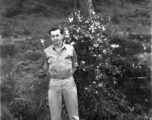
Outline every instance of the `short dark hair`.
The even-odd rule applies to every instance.
[[[60,30],[60,33],[63,34],[63,29],[62,29],[58,27],[53,27],[55,28],[51,28],[48,32],[49,35],[51,35],[51,32],[56,30]]]

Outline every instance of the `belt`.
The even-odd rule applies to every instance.
[[[68,79],[69,77],[70,76],[64,77],[51,76],[52,79],[59,79],[63,80],[64,79]]]

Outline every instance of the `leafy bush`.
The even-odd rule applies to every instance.
[[[40,59],[42,56],[42,52],[37,50],[38,51],[33,51],[29,50],[24,53],[24,54],[27,59],[34,61]]]
[[[7,44],[5,45],[1,45],[0,48],[1,49],[0,56],[4,58],[6,58],[14,56],[18,53],[18,49],[15,45],[11,44]]]
[[[24,59],[24,61],[19,62],[18,60],[14,65],[11,58],[9,61],[5,61],[6,64],[3,64],[3,66],[1,66],[6,68],[2,71],[8,74],[3,80],[1,83],[2,87],[1,88],[1,102],[2,104],[6,103],[6,104],[3,108],[3,113],[2,118],[5,117],[11,118],[13,120],[17,119],[28,120],[40,120],[44,118],[48,113],[49,112],[48,107],[47,98],[47,94],[49,78],[44,74],[46,73],[39,73],[39,69],[40,71],[44,62],[40,60],[35,61],[35,59],[31,59],[34,61],[31,61]],[[14,71],[11,70],[14,68]]]
[[[143,117],[150,108],[148,106],[150,103],[149,95],[151,90],[144,83],[145,89],[139,87],[143,82],[130,81],[131,77],[136,79],[143,76],[145,77],[145,82],[149,80],[150,70],[145,64],[144,66],[140,65],[139,60],[134,55],[144,52],[144,48],[143,48],[142,44],[133,44],[128,41],[119,40],[118,38],[109,38],[105,32],[104,22],[100,17],[96,15],[92,12],[94,14],[92,18],[88,19],[83,18],[83,17],[79,11],[74,12],[76,13],[72,13],[69,19],[71,22],[66,26],[65,30],[69,31],[70,34],[70,38],[66,38],[65,41],[66,43],[71,44],[75,47],[78,57],[78,62],[79,66],[74,76],[76,80],[78,88],[79,104],[80,114],[81,118],[88,120],[96,120],[100,119],[107,120],[105,119],[116,120],[120,120],[139,119]],[[135,91],[138,90],[144,94],[137,95],[139,94],[135,93],[130,92]],[[139,103],[140,108],[134,109],[136,105],[136,102]],[[135,88],[131,87],[131,85],[136,85],[138,86]],[[142,97],[145,93],[145,96],[142,100]],[[147,102],[143,103],[144,100],[147,100]],[[144,108],[148,107],[147,109]]]
[[[80,12],[77,12],[72,14],[70,19],[74,19],[71,23],[67,25],[67,29],[69,30],[71,39],[70,43],[73,44],[76,50],[78,58],[78,62],[79,66],[78,70],[75,75],[75,78],[78,85],[79,104],[81,118],[82,117],[86,119],[92,119],[111,118],[115,118],[115,119],[119,117],[121,112],[119,108],[124,108],[125,104],[123,103],[121,99],[122,95],[114,95],[113,91],[109,87],[109,83],[111,80],[109,75],[116,75],[121,73],[121,72],[118,67],[113,66],[111,63],[112,56],[113,52],[112,51],[113,49],[109,43],[109,40],[107,36],[105,36],[105,29],[103,24],[101,23],[103,22],[100,18],[100,17],[95,15],[93,19],[85,19],[81,16]],[[127,108],[123,110],[127,110]]]
[[[1,54],[3,61],[3,63],[1,67],[2,78],[3,78],[1,82],[2,87],[1,88],[1,104],[3,104],[2,113],[2,118],[16,120],[14,119],[31,120],[37,120],[41,118],[40,120],[44,118],[44,115],[48,114],[48,107],[46,94],[48,89],[46,86],[48,85],[48,77],[44,79],[45,75],[46,74],[40,74],[39,71],[43,66],[42,53],[43,52],[38,49],[42,49],[42,45],[40,45],[37,38],[36,42],[34,39],[30,39],[22,42],[16,43],[15,45],[11,44],[8,44],[4,46],[1,46]],[[36,114],[41,113],[39,116]],[[33,40],[32,42],[29,40]],[[33,46],[35,47],[33,50]]]

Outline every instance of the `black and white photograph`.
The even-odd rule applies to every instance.
[[[0,0],[0,120],[152,120],[152,83],[151,79],[152,75],[152,55],[151,51],[152,31],[152,0]]]

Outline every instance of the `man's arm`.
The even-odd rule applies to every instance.
[[[75,72],[78,65],[77,59],[77,55],[75,51],[75,49],[73,49],[73,56],[72,63],[73,73],[74,75],[74,71]]]
[[[44,63],[43,68],[44,72],[47,72],[45,73],[51,77],[52,76],[57,76],[57,72],[55,70],[51,69],[49,71],[49,65],[48,60],[46,56],[46,55],[45,53],[43,57],[44,59]]]
[[[43,69],[46,71],[48,71],[49,65],[47,59],[46,54],[43,55],[44,61]]]

